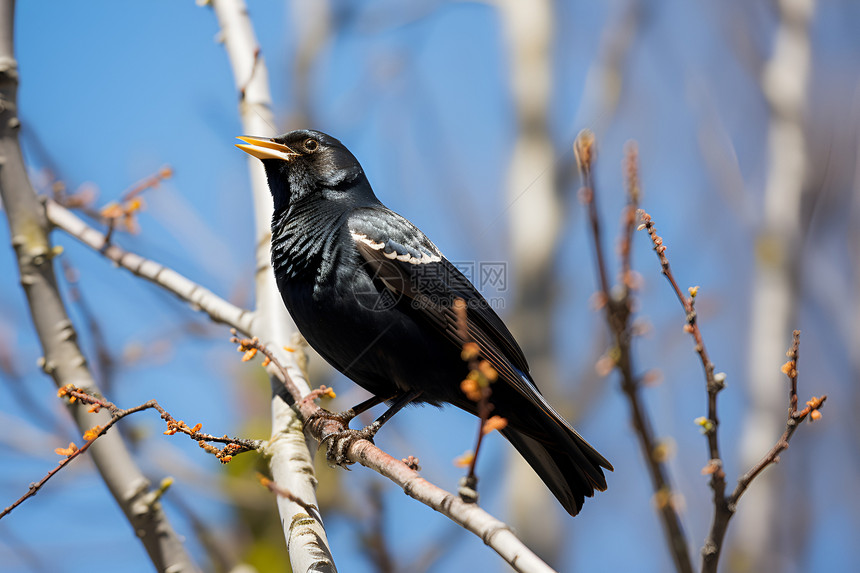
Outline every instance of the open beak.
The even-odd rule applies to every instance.
[[[250,136],[238,136],[237,138],[246,143],[244,144],[236,144],[236,147],[259,159],[278,159],[289,162],[299,154],[295,152],[287,146],[267,138],[262,138]]]

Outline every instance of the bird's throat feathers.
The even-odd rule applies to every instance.
[[[289,164],[279,160],[264,160],[264,164],[269,188],[273,198],[275,210],[285,209],[295,204],[309,200],[332,201],[343,202],[350,206],[359,206],[378,202],[363,170],[357,161],[348,166],[326,166],[322,169],[300,161]]]

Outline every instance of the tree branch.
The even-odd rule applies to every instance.
[[[715,369],[706,350],[699,326],[694,305],[699,287],[691,287],[689,291],[690,297],[685,297],[672,273],[663,240],[656,232],[656,228],[650,216],[640,209],[639,214],[648,233],[661,264],[661,271],[671,286],[686,314],[686,323],[684,328],[694,339],[696,351],[700,358],[705,376],[708,401],[708,418],[698,422],[707,438],[712,479],[711,483],[715,496],[715,501],[723,498],[726,485],[718,439],[717,395],[725,386],[725,373],[715,374]]]
[[[93,406],[89,411],[98,412],[104,407],[110,414],[110,419],[106,424],[94,426],[86,431],[83,436],[86,441],[79,449],[74,443],[70,443],[68,448],[57,448],[56,453],[66,455],[56,467],[51,470],[38,482],[31,484],[27,492],[0,513],[0,520],[7,515],[22,503],[35,495],[47,482],[70,462],[79,456],[83,455],[97,439],[103,436],[120,420],[132,414],[149,409],[155,409],[167,424],[168,429],[164,434],[184,433],[197,442],[201,448],[214,455],[223,463],[227,463],[237,454],[258,449],[264,444],[260,441],[216,436],[200,432],[201,423],[191,428],[182,421],[177,421],[154,399],[132,408],[122,409],[111,402],[88,393],[85,389],[70,384],[61,388],[57,394],[62,398],[68,398],[70,403],[79,402]],[[146,503],[151,504],[157,501],[172,481],[171,477],[168,482],[163,484],[156,490],[147,494]],[[225,443],[224,448],[219,449],[205,442]]]
[[[213,321],[224,324],[250,335],[255,313],[236,306],[214,294],[210,291],[173,270],[113,244],[106,245],[106,235],[90,226],[71,211],[51,199],[45,199],[45,211],[49,222],[121,267],[144,279],[165,289],[191,305],[193,309],[206,313]]]
[[[17,94],[18,76],[13,44],[14,0],[0,0],[0,97],[3,103],[0,113],[0,194],[8,221],[21,279],[36,331],[44,351],[43,370],[52,376],[58,388],[70,383],[98,392],[76,340],[76,334],[60,295],[51,259],[58,253],[50,244],[46,217],[27,176],[18,140]],[[163,571],[197,571],[196,567],[166,517],[159,503],[147,503],[150,485],[126,448],[119,434],[112,433],[92,447],[92,458],[106,484],[148,553],[156,569]],[[81,431],[108,422],[109,416],[104,412],[91,414],[79,406],[72,406],[71,413]]]
[[[621,374],[621,388],[630,405],[632,422],[650,475],[655,495],[656,504],[676,570],[680,573],[692,573],[693,569],[686,537],[673,498],[673,489],[660,445],[654,433],[652,423],[640,397],[640,381],[635,373],[631,349],[633,333],[631,328],[633,277],[631,269],[631,241],[639,195],[639,187],[635,147],[629,147],[627,163],[628,204],[624,212],[624,226],[620,248],[622,274],[619,286],[611,288],[602,247],[599,216],[596,203],[596,191],[593,179],[592,168],[596,153],[594,135],[591,131],[585,130],[577,136],[574,150],[582,177],[581,201],[587,206],[594,244],[596,272],[598,278],[600,305],[605,309],[606,317],[615,345],[609,352],[613,365]]]
[[[238,108],[245,134],[271,137],[275,135],[267,68],[243,0],[212,0],[211,4],[218,19],[224,44],[231,66],[238,97]],[[252,330],[262,340],[270,345],[289,369],[302,394],[310,391],[294,355],[281,351],[282,346],[291,340],[295,329],[282,301],[270,265],[271,220],[273,207],[262,163],[248,155],[254,213],[256,242],[255,311]],[[316,482],[312,461],[316,445],[307,442],[295,412],[274,395],[272,402],[272,437],[268,450],[271,455],[269,462],[274,480],[309,505],[316,506]],[[335,572],[336,568],[321,519],[310,519],[304,508],[287,497],[276,496],[293,571]],[[281,385],[272,377],[273,393]]]
[[[661,263],[662,274],[666,277],[686,313],[685,330],[694,338],[696,351],[702,363],[706,379],[706,387],[708,398],[708,418],[701,418],[697,420],[707,438],[710,460],[701,473],[712,476],[710,484],[713,491],[714,514],[711,527],[702,550],[702,573],[716,573],[725,536],[729,522],[737,510],[737,503],[752,481],[770,465],[778,463],[780,453],[788,448],[790,440],[800,423],[809,416],[811,420],[820,418],[819,411],[826,399],[826,395],[819,398],[813,396],[802,411],[797,412],[797,363],[800,331],[794,330],[792,345],[788,352],[789,361],[783,365],[782,370],[789,378],[790,384],[788,416],[784,433],[770,451],[739,479],[736,488],[730,496],[726,496],[726,481],[718,439],[717,395],[724,387],[725,375],[721,373],[715,374],[713,365],[708,356],[696,318],[694,303],[699,287],[689,288],[690,298],[683,295],[672,273],[663,239],[657,233],[651,216],[640,210],[640,215],[643,221],[642,228],[646,229]]]
[[[352,442],[344,453],[350,462],[364,465],[392,481],[402,488],[406,494],[448,517],[453,521],[478,536],[517,571],[546,573],[554,571],[516,537],[508,526],[473,503],[467,503],[455,495],[423,479],[414,467],[389,455],[369,441],[363,439]],[[265,366],[282,382],[285,392],[284,401],[292,404],[307,432],[320,442],[326,441],[345,429],[342,423],[331,418],[317,415],[321,409],[313,400],[329,390],[324,387],[303,396],[294,382],[291,374],[268,348],[255,339],[235,339],[242,350],[256,349],[266,357]],[[295,496],[295,492],[285,488]],[[310,504],[304,499],[305,506]]]

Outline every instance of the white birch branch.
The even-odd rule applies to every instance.
[[[757,241],[757,260],[752,287],[752,316],[749,346],[749,412],[744,423],[741,467],[751,467],[770,446],[774,435],[778,435],[785,418],[784,403],[773,398],[784,393],[784,379],[773,365],[781,363],[790,332],[796,327],[799,286],[797,262],[800,258],[803,238],[802,204],[808,181],[809,163],[804,126],[811,62],[810,24],[815,10],[815,0],[778,0],[775,4],[779,19],[772,56],[765,65],[761,79],[762,90],[771,112],[768,136],[768,172],[765,187],[762,229]],[[756,494],[750,496],[742,511],[738,513],[736,531],[739,549],[750,561],[751,571],[779,570],[777,539],[779,528],[772,525],[779,521],[781,484],[777,472],[765,472],[755,483]]]
[[[52,260],[56,253],[49,240],[47,218],[28,178],[18,140],[17,93],[18,75],[13,46],[14,0],[0,0],[0,157],[0,195],[8,221],[23,286],[36,332],[44,351],[43,368],[51,376],[58,387],[71,383],[95,393],[99,391],[78,345],[74,327],[68,316],[57,285]],[[109,490],[124,513],[134,533],[141,541],[157,571],[193,572],[198,570],[179,537],[170,524],[148,481],[136,464],[118,432],[110,432],[91,445],[91,457]],[[81,433],[97,425],[105,425],[110,419],[108,412],[91,413],[79,403],[70,406],[70,412]]]
[[[194,309],[206,313],[213,321],[225,324],[247,334],[251,333],[255,313],[236,306],[175,271],[156,262],[124,249],[112,243],[105,247],[105,234],[88,225],[74,213],[51,199],[46,199],[45,204],[47,217],[50,223],[104,256],[118,266],[172,293],[189,304]]]
[[[515,297],[511,328],[520,335],[524,353],[529,357],[532,373],[543,391],[553,395],[557,376],[551,349],[553,314],[556,307],[554,294],[555,276],[553,265],[564,222],[564,203],[558,193],[554,149],[548,133],[548,112],[552,87],[551,50],[554,28],[552,3],[547,0],[524,2],[517,0],[497,0],[496,4],[506,36],[510,87],[516,109],[517,131],[507,177],[507,194],[510,255]],[[552,562],[560,556],[562,529],[555,502],[527,462],[519,454],[508,458],[506,486],[511,505],[511,519],[528,544]]]
[[[245,134],[259,136],[275,136],[267,69],[243,0],[212,0],[211,4],[217,17],[237,88],[240,117]],[[295,356],[280,349],[290,341],[295,329],[278,292],[270,263],[271,220],[273,207],[262,163],[248,155],[256,234],[256,307],[252,330],[290,370],[303,395],[311,391],[297,365]],[[294,410],[282,403],[279,397],[273,396],[272,408],[273,416],[271,444],[267,450],[270,455],[270,468],[276,481],[310,506],[316,507],[316,480],[313,470],[311,445],[306,442]],[[277,501],[293,571],[336,571],[322,520],[312,518],[303,507],[279,495]],[[277,384],[273,379],[273,390]]]
[[[507,525],[480,508],[477,504],[464,502],[461,498],[433,484],[421,477],[417,470],[394,458],[367,440],[362,439],[351,443],[344,453],[349,462],[359,463],[396,483],[409,496],[446,516],[459,525],[478,536],[516,570],[531,573],[546,573],[554,571],[523,543],[510,529]],[[293,370],[282,366],[276,357],[272,356],[269,349],[250,339],[237,340],[243,348],[257,348],[270,359],[268,368],[271,375],[278,378],[294,402],[294,408],[299,417],[298,425],[313,418],[306,431],[322,442],[343,430],[341,422],[326,418],[314,417],[321,410],[313,400],[302,399],[302,394],[293,382]],[[285,433],[283,439],[289,439],[294,435]],[[310,530],[303,530],[302,535],[311,535]],[[300,526],[310,524],[300,522]]]

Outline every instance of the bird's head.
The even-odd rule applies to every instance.
[[[340,141],[322,132],[311,130],[296,130],[271,139],[247,136],[237,137],[245,143],[236,146],[251,155],[261,160],[264,166],[276,209],[289,206],[289,204],[305,197],[343,193],[350,195],[365,187],[369,190],[369,185],[360,185],[366,180],[359,162]]]

